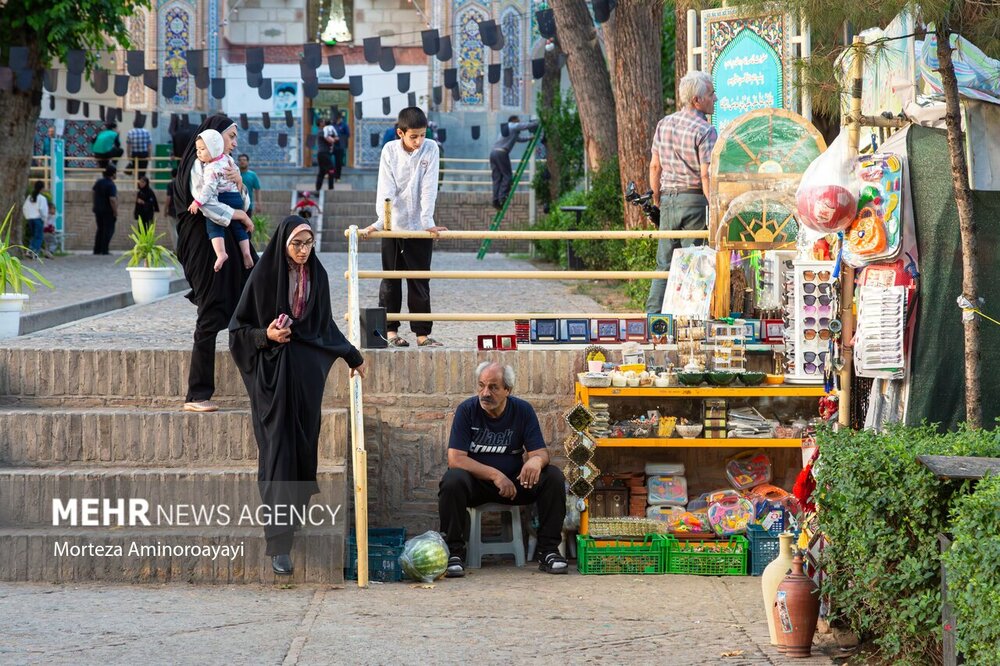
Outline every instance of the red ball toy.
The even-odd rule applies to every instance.
[[[839,185],[825,185],[802,189],[797,196],[797,207],[799,215],[799,221],[808,228],[825,234],[841,231],[849,226],[855,217],[857,210],[857,201],[854,195],[847,189]]]

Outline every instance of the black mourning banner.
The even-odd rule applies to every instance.
[[[27,68],[28,56],[28,48],[23,46],[10,46],[9,53],[8,65],[13,72],[18,72]]]
[[[447,68],[443,70],[443,79],[444,87],[448,89],[456,88],[458,84],[457,77],[457,68]]]
[[[508,88],[513,87],[514,83],[514,72],[512,68],[503,68],[503,86]]]
[[[161,92],[164,99],[170,100],[176,96],[177,92],[177,77],[165,76],[162,80],[162,87]]]
[[[501,64],[497,63],[489,64],[487,73],[489,84],[495,84],[499,82],[501,77]]]
[[[211,83],[211,94],[214,99],[224,99],[226,92],[226,79],[221,77],[219,78],[212,78]]]
[[[460,100],[462,95],[461,90],[459,86],[455,86],[451,91],[452,99],[456,102]]]
[[[546,39],[551,39],[555,37],[556,33],[556,26],[554,16],[554,11],[550,8],[536,11],[536,22],[540,35]]]
[[[410,73],[406,72],[397,74],[397,88],[400,93],[405,93],[409,91],[411,82],[410,77]]]
[[[474,125],[470,127],[471,131],[471,138],[474,140],[479,140],[481,133],[481,129],[479,125]]]
[[[187,68],[189,72],[196,73],[203,69],[203,50],[199,49],[189,49],[187,52]]]
[[[128,50],[126,56],[127,72],[129,76],[136,77],[143,75],[145,71],[145,55],[143,50]]]
[[[97,94],[103,94],[108,90],[109,76],[108,71],[103,69],[97,69],[92,72],[91,79],[91,85]]]
[[[380,69],[385,72],[389,72],[395,69],[396,65],[393,49],[390,47],[382,47],[379,62]]]
[[[32,89],[33,75],[33,71],[29,69],[22,69],[16,72],[16,87],[23,92],[28,92]]]
[[[120,97],[127,94],[129,81],[129,76],[125,74],[116,74],[115,77],[113,90],[115,95]]]
[[[532,74],[534,79],[539,79],[543,77],[545,73],[545,61],[544,57],[540,58],[532,59]]]
[[[453,58],[452,42],[450,36],[445,36],[440,39],[440,47],[437,56],[438,60],[442,62],[447,62]]]
[[[315,98],[319,92],[319,83],[317,79],[312,79],[314,80],[303,81],[303,95],[310,100]]]
[[[436,131],[435,135],[435,139],[438,143],[443,144],[446,140],[447,136],[447,132],[445,128],[441,128]]]
[[[82,76],[78,73],[67,72],[66,79],[66,92],[70,94],[76,94],[80,92],[82,83]]]
[[[90,114],[90,105],[87,101],[82,104],[82,113],[85,117],[89,118]],[[154,113],[154,121],[155,119],[155,111]],[[153,126],[155,127],[155,122]]]
[[[317,76],[315,69],[307,60],[303,58],[300,62],[300,76],[303,81],[316,80]]]
[[[283,133],[279,133],[277,137],[277,143],[279,147],[283,148],[287,147],[288,139],[287,134]]]
[[[248,86],[255,89],[260,86],[263,79],[262,73],[258,72],[252,72],[248,70],[246,74],[246,78]]]
[[[55,111],[56,104],[55,102],[55,98],[52,94],[49,97],[49,108],[51,111]]]
[[[43,74],[43,86],[46,91],[50,93],[54,93],[58,87],[58,78],[59,70],[55,69],[46,69]]]
[[[248,141],[250,145],[258,145],[259,136],[258,132],[255,130],[253,130],[248,133]]]
[[[416,93],[411,91],[407,96],[407,106],[412,107],[417,106],[417,98]]]
[[[440,39],[438,29],[429,29],[421,32],[421,36],[422,48],[425,55],[430,56],[436,55],[440,49]]]
[[[262,73],[264,62],[264,51],[262,47],[251,47],[246,49],[246,60],[245,67],[247,72],[259,75]]]
[[[355,119],[359,119],[363,118],[363,103],[360,101],[355,101]]]
[[[611,0],[593,0],[593,9],[595,21],[602,24],[608,21],[615,4],[617,4]]]
[[[155,129],[156,128],[158,127],[158,112],[154,110],[151,114],[151,128]]]
[[[272,86],[271,79],[266,78],[261,81],[261,85],[257,88],[259,97],[263,100],[269,99],[272,95]]]
[[[66,110],[68,114],[73,115],[77,114],[79,112],[81,104],[79,99],[75,98],[68,98],[66,101]],[[54,97],[50,99],[54,101]]]
[[[211,78],[208,69],[200,69],[195,75],[195,85],[200,89],[204,90],[208,89],[211,84]]]
[[[249,126],[248,121],[248,117],[246,113],[240,113],[239,118],[240,128],[245,131],[247,130]]]
[[[82,50],[76,49],[72,49],[67,52],[66,62],[68,71],[73,73],[82,74],[85,68],[86,60],[85,52]]]
[[[432,92],[434,103],[440,105],[442,102],[443,97],[443,93],[442,86],[433,86]]]
[[[115,111],[117,120],[119,123],[122,122],[123,118],[124,110],[120,107],[119,107],[115,109]]]
[[[490,47],[497,43],[499,36],[499,31],[495,20],[492,19],[478,22],[478,26],[480,38],[483,44]]]
[[[391,101],[390,97],[386,96],[382,98],[382,109],[383,115],[390,115],[391,111]]]
[[[331,78],[336,79],[344,78],[346,74],[346,68],[343,56],[341,55],[332,55],[328,57],[328,62]]]
[[[496,43],[489,48],[495,51],[500,51],[505,45],[505,38],[504,34],[502,30],[498,30],[498,38]]]
[[[370,132],[370,146],[373,148],[378,148],[380,141],[380,135],[376,132]]]
[[[154,91],[158,91],[158,71],[155,69],[146,69],[143,74],[143,79],[144,85]]]
[[[264,111],[266,112],[262,112],[262,125],[264,129],[269,129],[271,126],[271,120],[268,112]]]
[[[136,111],[134,119],[133,126],[141,128],[145,127],[146,121],[146,117],[140,111]]]
[[[294,127],[294,122],[293,115],[291,110],[284,110],[284,116],[286,127]]]
[[[363,51],[366,62],[373,64],[379,62],[382,47],[381,42],[381,38],[377,36],[365,38],[363,41]]]
[[[475,87],[477,94],[482,94],[484,91],[484,78],[481,74],[475,77]]]
[[[308,65],[314,70],[320,67],[322,63],[322,46],[318,43],[308,43],[303,45],[303,50],[304,58]]]
[[[364,89],[362,77],[357,75],[349,76],[349,88],[351,95],[357,97],[362,94]]]
[[[98,110],[99,119],[102,121],[106,121],[106,114],[107,110],[105,106],[103,105],[99,105]]]

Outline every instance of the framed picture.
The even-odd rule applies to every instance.
[[[586,319],[568,319],[561,322],[563,329],[562,339],[568,342],[590,342],[590,322]]]
[[[532,320],[532,336],[531,338],[533,342],[553,342],[557,341],[558,329],[558,321],[555,319],[540,319],[536,320]]]
[[[650,314],[647,318],[647,329],[650,340],[659,344],[667,343],[672,341],[673,331],[673,322],[672,315],[666,314]]]
[[[623,339],[627,341],[635,341],[643,343],[647,341],[647,319],[626,319],[624,323]]]
[[[761,341],[761,320],[755,319],[749,319],[744,321],[744,329],[745,331],[744,335],[746,343],[753,343]]]
[[[767,319],[761,320],[762,334],[762,341],[766,343],[780,344],[784,342],[783,330],[784,326],[782,320],[778,319]]]
[[[619,320],[615,319],[599,319],[594,321],[591,339],[599,342],[619,342]]]
[[[478,335],[478,350],[491,350],[496,348],[496,336],[488,335]]]
[[[517,340],[515,335],[498,335],[496,338],[497,348],[501,350],[517,350]]]

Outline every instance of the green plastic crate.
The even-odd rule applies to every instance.
[[[741,536],[733,536],[726,540],[706,540],[688,539],[680,540],[669,535],[666,539],[667,565],[667,572],[673,574],[708,575],[718,576],[725,575],[746,575],[747,569],[749,546],[747,539]]]
[[[578,569],[580,573],[587,575],[618,574],[662,574],[666,572],[666,553],[663,535],[646,535],[645,540],[599,540],[583,535],[578,535],[577,540]]]
[[[368,532],[369,538],[368,548],[369,570],[369,580],[381,582],[396,582],[402,580],[402,571],[398,560],[403,551],[403,546],[405,542],[405,528],[370,528]],[[358,558],[356,538],[356,533],[352,530],[347,539],[347,558],[345,562],[345,580],[357,580],[358,574],[357,562]]]

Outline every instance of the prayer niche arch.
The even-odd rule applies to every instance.
[[[458,66],[458,82],[460,94],[459,103],[465,106],[483,106],[486,100],[485,87],[483,92],[477,91],[476,78],[485,74],[487,59],[487,50],[480,39],[479,22],[487,20],[489,12],[482,4],[466,0],[457,4],[454,16],[454,35],[456,36],[459,61]]]

